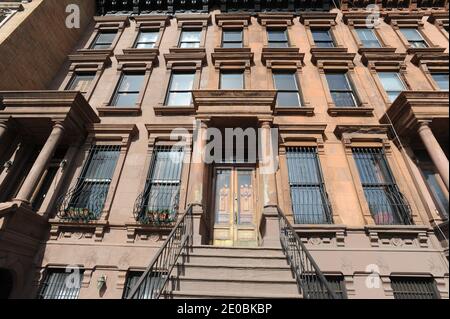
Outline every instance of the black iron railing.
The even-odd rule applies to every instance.
[[[177,262],[180,255],[192,245],[193,227],[192,209],[193,205],[190,205],[185,212],[179,219],[168,237],[156,254],[143,274],[132,289],[126,299],[158,299],[164,295],[165,291],[173,270]]]
[[[280,237],[282,248],[287,258],[295,277],[299,289],[305,299],[337,299],[337,296],[333,290],[311,255],[290,223],[281,209],[277,206],[278,210],[280,233]]]
[[[173,226],[178,218],[179,189],[179,185],[177,184],[172,185],[168,184],[162,185],[155,185],[150,189],[140,194],[136,200],[134,210],[134,214],[136,221],[143,224],[157,226]]]
[[[59,199],[58,204],[58,210],[57,215],[59,219],[81,222],[86,222],[99,219],[101,215],[108,192],[110,184],[109,181],[103,181],[99,180],[97,181],[91,181],[90,183],[78,185],[74,188],[70,190]]]

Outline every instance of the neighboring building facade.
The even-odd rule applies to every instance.
[[[449,298],[448,233],[449,174],[448,169],[448,1],[375,1],[381,11],[374,28],[368,28],[368,1],[341,1],[336,9],[331,1],[227,1],[96,1],[97,16],[89,15],[94,1],[80,1],[84,19],[93,17],[89,28],[66,37],[71,53],[50,41],[46,53],[68,54],[65,62],[55,57],[45,77],[35,83],[28,68],[13,74],[3,61],[6,43],[0,42],[0,90],[0,116],[0,278],[1,296],[16,298],[123,298],[161,246],[176,221],[190,204],[195,204],[194,245],[204,248],[208,245],[227,254],[227,247],[242,247],[234,251],[268,255],[280,248],[273,209],[284,210],[296,231],[336,291],[349,298]],[[227,146],[219,147],[223,154],[214,162],[205,164],[197,150],[208,141],[197,138],[207,133],[226,132],[226,128],[254,129],[260,142],[255,154],[236,155]],[[241,283],[275,290],[289,279],[263,281],[250,273],[229,281],[224,277],[213,284],[238,291]],[[62,288],[68,277],[67,268],[80,268],[79,286]],[[12,28],[15,18],[40,1],[34,0],[15,15],[0,21],[0,41],[4,27]],[[264,170],[273,145],[277,145],[275,172]],[[198,275],[191,278],[191,286],[206,287],[203,296],[208,296],[208,283]],[[197,256],[199,269],[209,269],[202,262],[203,256]],[[21,35],[8,40],[21,42]],[[242,149],[251,149],[249,141]],[[21,60],[22,52],[13,55]]]

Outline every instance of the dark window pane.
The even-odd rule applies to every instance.
[[[269,42],[275,41],[276,42],[283,42],[283,41],[287,42],[287,35],[285,30],[269,30],[268,33],[268,38]]]
[[[274,73],[275,87],[278,90],[292,90],[297,91],[298,89],[297,84],[294,73]]]
[[[299,93],[295,92],[278,92],[277,103],[278,106],[283,107],[297,106],[301,106]]]
[[[357,28],[356,31],[360,40],[365,48],[378,48],[382,46],[379,42],[374,30],[373,29],[369,29]]]
[[[234,31],[228,30],[230,31],[224,31],[223,34],[223,41],[226,42],[241,42],[242,40],[242,31]]]
[[[337,92],[333,92],[331,93],[333,100],[334,104],[338,107],[352,107],[356,106],[356,104],[353,93]]]
[[[199,48],[200,46],[201,31],[183,31],[181,35],[180,43],[180,47],[183,48]]]
[[[220,85],[221,89],[228,90],[233,90],[233,89],[237,90],[244,89],[244,74],[241,72],[237,73],[222,73],[221,76],[221,81]]]
[[[327,30],[312,30],[313,37],[315,41],[332,41],[332,38],[330,32]]]
[[[150,44],[154,45],[157,41],[158,40],[159,32],[153,31],[141,31],[138,38],[137,43],[138,44]]]
[[[434,80],[440,89],[444,91],[448,91],[449,89],[449,74],[447,73],[432,73],[432,76]]]
[[[351,89],[347,80],[346,74],[344,73],[327,73],[326,76],[328,84],[330,90],[349,90]]]
[[[91,47],[91,48],[96,49],[105,49],[110,48],[116,36],[117,32],[118,31],[101,31],[97,36],[94,42]]]
[[[90,73],[77,73],[79,74],[75,74],[72,80],[68,86],[67,89],[68,90],[81,91],[79,92],[86,93],[88,90],[91,82],[94,78],[96,74]]]
[[[240,42],[224,42],[222,46],[224,47],[222,48],[242,48],[243,46],[244,45]]]
[[[288,48],[289,46],[290,45],[286,42],[270,42],[268,46],[271,48]]]

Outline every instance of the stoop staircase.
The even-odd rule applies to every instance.
[[[168,292],[164,294],[165,298],[183,299],[198,298],[222,298],[301,298],[297,285],[291,270],[281,249],[272,248],[227,248],[208,246],[195,246],[187,252],[182,254],[168,286]]]
[[[127,295],[127,299],[156,299],[160,298],[175,299],[204,298],[234,299],[243,298],[280,298],[333,299],[337,296],[329,284],[311,255],[300,239],[283,212],[276,206],[281,248],[231,248],[211,246],[199,246],[193,245],[194,229],[199,225],[193,214],[193,205],[190,205],[180,218],[162,246],[153,258],[147,269]]]

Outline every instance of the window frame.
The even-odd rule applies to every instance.
[[[408,27],[400,27],[399,30],[403,36],[404,38],[408,43],[410,47],[414,49],[427,48],[431,47],[429,43],[427,41],[423,36],[423,35],[418,28]],[[415,40],[413,41],[408,39],[406,35],[405,35],[403,31],[407,29],[410,30],[414,30],[421,39],[422,40]],[[426,46],[416,46],[412,44],[415,43],[422,43]]]
[[[331,94],[333,100],[333,104],[334,104],[336,108],[354,108],[359,107],[360,103],[357,96],[355,92],[354,86],[351,82],[347,73],[348,72],[326,72],[325,75],[327,78],[327,82],[330,94]],[[330,74],[340,74],[344,76],[345,82],[347,89],[343,90],[344,89],[331,89],[327,75]],[[354,105],[337,105],[334,98],[333,97],[333,93],[344,93],[351,94],[351,95]]]
[[[94,31],[91,35],[90,39],[86,42],[85,47],[77,52],[83,54],[96,54],[105,52],[109,54],[114,51],[119,40],[124,30],[129,24],[129,18],[125,16],[98,16],[94,17],[95,24]],[[98,36],[102,32],[116,32],[116,35],[113,40],[109,48],[97,49],[92,48]]]
[[[136,23],[135,30],[135,35],[130,45],[130,49],[134,50],[138,50],[138,52],[142,52],[144,50],[158,50],[160,46],[166,27],[170,23],[170,19],[165,16],[149,16],[144,15],[140,16],[135,16],[134,19]],[[158,32],[158,36],[153,48],[137,48],[136,46],[139,40],[140,34],[142,32]]]
[[[175,107],[192,106],[193,104],[193,98],[192,93],[195,88],[195,78],[196,72],[192,71],[193,70],[185,71],[179,71],[175,70],[177,71],[171,72],[165,100],[164,102],[164,106],[169,107]],[[193,77],[193,84],[191,89],[189,90],[172,90],[172,86],[175,74],[191,74]],[[169,105],[169,100],[172,93],[190,93],[191,95],[191,99],[189,104],[183,105]]]
[[[114,94],[111,101],[111,106],[119,108],[127,108],[133,106],[131,105],[121,106],[117,105],[117,102],[121,94],[135,94],[136,96],[136,100],[134,104],[135,106],[138,102],[139,96],[141,94],[142,88],[144,84],[145,78],[145,72],[130,72],[124,71],[126,72],[122,72],[122,73],[114,91]],[[121,87],[124,82],[125,78],[131,75],[143,76],[140,85],[140,89],[137,91],[122,91]]]
[[[354,28],[354,30],[358,38],[358,41],[357,41],[361,48],[367,49],[374,48],[383,48],[384,46],[384,45],[380,39],[378,32],[377,33],[376,28],[369,28],[357,27],[359,28]],[[364,44],[364,40],[362,40],[360,35],[358,31],[360,31],[361,30],[367,30],[371,31],[375,38],[379,46],[374,46],[376,47],[370,46],[365,46]]]
[[[205,48],[207,29],[211,21],[211,16],[204,14],[179,14],[175,16],[177,23],[177,42],[175,47],[182,50],[197,50]],[[181,48],[182,36],[183,31],[200,31],[199,44],[199,48]]]
[[[302,96],[299,80],[296,71],[286,70],[281,69],[283,70],[280,70],[272,71],[272,77],[274,89],[279,93],[280,92],[293,93],[293,92],[297,93],[298,97],[299,105],[283,106],[279,105],[278,101],[278,97],[277,99],[276,106],[278,108],[292,108],[296,107],[300,108],[305,107]],[[277,88],[276,81],[276,74],[289,74],[293,77],[297,90],[281,90]]]
[[[244,39],[244,30],[241,26],[241,28],[238,27],[234,28],[228,27],[226,28],[222,27],[221,40],[221,48],[228,49],[240,49],[245,48]],[[235,32],[238,31],[241,33],[241,40],[239,41],[225,41],[225,36],[226,32]],[[231,43],[235,44],[238,43],[241,45],[238,47],[233,47],[235,46],[229,47],[227,47],[223,45],[227,43]]]
[[[388,103],[392,104],[395,100],[391,100],[390,96],[390,92],[398,92],[394,90],[387,90],[384,84],[383,83],[381,76],[380,78],[380,73],[391,73],[396,75],[398,79],[402,86],[403,86],[404,90],[400,91],[396,98],[404,91],[409,91],[409,87],[405,80],[404,79],[403,74],[400,72],[392,71],[386,70],[388,71],[381,71],[377,72],[377,75],[385,94],[385,99]]]
[[[323,28],[313,27],[315,28],[311,28],[310,30],[314,44],[315,47],[321,49],[329,49],[336,48],[337,46],[336,41],[333,35],[331,28]],[[317,40],[314,35],[316,31],[322,31],[320,32],[326,31],[330,38],[331,39],[326,41],[322,40]],[[331,43],[331,46],[322,46],[318,45],[321,43]]]

